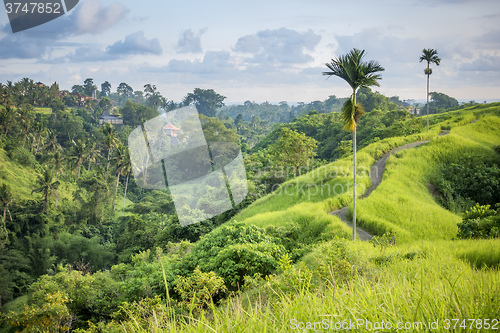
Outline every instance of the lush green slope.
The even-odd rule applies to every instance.
[[[369,145],[358,153],[358,183],[360,197],[371,184],[368,171],[375,161],[387,151],[410,142],[431,140],[430,144],[398,153],[389,159],[382,184],[370,197],[359,201],[359,222],[371,232],[381,235],[388,231],[394,231],[402,242],[420,239],[452,239],[456,234],[456,224],[461,220],[459,216],[448,211],[439,205],[428,188],[429,181],[435,173],[438,164],[452,161],[462,154],[494,154],[491,147],[497,144],[500,137],[498,122],[499,118],[500,105],[489,105],[454,111],[443,114],[431,115],[431,132],[387,139]],[[273,193],[260,199],[238,214],[234,219],[262,227],[282,227],[286,225],[295,225],[305,232],[313,225],[319,238],[324,238],[333,236],[348,237],[349,229],[336,217],[327,213],[348,205],[352,205],[352,158],[344,158],[319,168],[309,173],[285,183]],[[452,128],[449,135],[440,137],[441,128]],[[481,118],[476,122],[476,116]]]
[[[40,193],[32,193],[33,190],[37,188],[37,178],[42,172],[42,166],[37,165],[33,168],[24,166],[17,161],[9,158],[4,150],[0,148],[0,176],[1,182],[7,184],[12,189],[14,198],[17,203],[26,200],[40,199]],[[59,179],[60,183],[58,191],[58,200],[63,201],[72,201],[75,188],[74,184]],[[53,197],[50,201],[56,201]],[[33,161],[35,160],[32,155]]]
[[[401,240],[407,241],[421,239],[451,239],[455,237],[457,232],[457,223],[461,221],[461,217],[446,210],[437,203],[428,186],[440,164],[457,163],[459,159],[465,157],[476,158],[488,156],[493,157],[496,153],[490,148],[500,144],[500,118],[496,116],[483,116],[476,122],[453,128],[449,135],[435,139],[428,144],[418,148],[400,152],[390,158],[387,163],[383,181],[377,190],[369,197],[359,202],[359,221],[362,226],[378,234],[382,234],[386,231],[394,230],[399,236]]]
[[[24,167],[13,161],[7,156],[5,151],[0,148],[0,177],[2,182],[15,189],[14,196],[17,200],[33,199],[34,197],[30,192],[35,188],[37,175],[32,169]]]

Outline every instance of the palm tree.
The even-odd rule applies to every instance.
[[[13,202],[14,199],[11,191],[9,186],[5,184],[1,184],[3,185],[0,185],[0,203],[3,207],[3,217],[2,222],[5,233],[6,234],[7,234],[7,230],[5,220],[6,222],[6,214],[8,210],[9,205]]]
[[[351,86],[352,90],[351,98],[346,101],[342,108],[342,119],[344,123],[344,129],[353,132],[353,240],[355,240],[356,232],[356,131],[357,123],[364,112],[363,107],[356,103],[356,92],[359,87],[379,86],[378,80],[381,80],[381,75],[377,73],[385,70],[380,66],[378,62],[374,61],[365,62],[361,61],[366,51],[353,48],[348,54],[331,60],[331,62],[325,64],[330,71],[323,72],[323,75],[340,77],[346,81]]]
[[[117,154],[114,159],[116,165],[117,175],[117,180],[115,192],[115,202],[116,204],[116,199],[120,176],[126,176],[126,183],[123,202],[122,217],[124,214],[125,205],[128,186],[129,176],[132,170],[131,161],[129,151],[127,147],[121,143],[117,146]]]
[[[103,133],[105,137],[105,141],[104,143],[107,150],[107,161],[106,172],[109,168],[111,155],[111,153],[113,149],[118,143],[118,137],[117,139],[115,128],[111,125],[107,123],[105,123],[102,128]]]
[[[87,154],[88,166],[87,171],[90,171],[91,165],[96,163],[101,157],[101,155],[97,147],[97,143],[95,140],[89,139],[88,143],[87,144]]]
[[[48,130],[48,141],[45,147],[44,147],[46,151],[53,153],[54,153],[58,152],[61,148],[60,144],[58,142],[57,135],[55,131]]]
[[[46,212],[48,210],[49,198],[52,194],[52,191],[58,188],[60,182],[58,181],[53,182],[53,175],[51,169],[45,167],[42,174],[38,177],[37,183],[40,187],[33,190],[31,193],[41,192],[44,198],[43,212]]]
[[[424,71],[424,72],[427,76],[427,92],[426,96],[427,102],[427,134],[429,130],[429,78],[432,73],[432,69],[430,68],[430,64],[433,63],[439,66],[441,60],[437,55],[437,50],[431,49],[423,49],[422,54],[420,58],[420,62],[425,61],[427,61],[427,67]]]
[[[71,158],[74,162],[73,172],[77,170],[77,178],[75,194],[74,207],[74,215],[76,218],[76,205],[77,207],[76,195],[78,192],[78,181],[80,177],[80,170],[84,160],[85,159],[87,155],[87,151],[86,144],[79,139],[76,144],[73,140],[74,149]]]
[[[58,174],[62,172],[63,170],[64,164],[63,166],[64,156],[58,149],[53,156],[54,162],[55,178],[57,182],[58,179]],[[56,209],[58,206],[58,188],[56,188]]]

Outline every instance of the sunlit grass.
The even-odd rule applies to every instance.
[[[382,183],[371,196],[359,202],[358,215],[360,225],[372,232],[380,235],[388,231],[394,231],[400,241],[412,241],[422,239],[451,239],[455,237],[457,232],[457,225],[461,220],[461,216],[454,214],[440,206],[428,189],[428,185],[440,164],[456,162],[463,158],[493,157],[495,154],[490,147],[500,144],[500,118],[487,116],[474,123],[452,129],[449,135],[438,138],[427,145],[400,152],[388,159]]]
[[[166,315],[166,308],[144,310],[140,306],[134,311],[129,311],[127,319],[105,328],[110,332],[160,332],[165,331],[196,332],[288,332],[297,325],[317,324],[316,328],[307,331],[326,329],[318,323],[329,325],[344,321],[355,323],[351,331],[369,331],[367,322],[390,322],[395,326],[399,323],[414,325],[407,331],[431,331],[423,326],[439,321],[439,329],[433,331],[444,331],[445,320],[453,318],[472,318],[491,319],[498,318],[500,305],[500,273],[499,269],[478,270],[454,257],[454,250],[448,247],[449,242],[442,241],[437,243],[426,242],[415,256],[403,256],[416,250],[414,246],[395,246],[382,250],[367,243],[359,242],[346,244],[348,250],[370,268],[367,274],[357,271],[363,267],[349,266],[343,283],[331,277],[318,284],[307,278],[309,272],[315,276],[319,271],[310,263],[300,269],[288,269],[282,274],[270,278],[256,289],[238,295],[218,307],[214,305],[200,314]],[[281,288],[290,281],[301,281],[302,286],[293,291]],[[453,331],[478,331],[475,326],[471,329],[464,329],[457,326]],[[311,257],[321,256],[321,253],[312,252]],[[465,246],[469,241],[463,241],[458,245]]]

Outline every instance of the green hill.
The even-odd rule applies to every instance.
[[[85,273],[58,268],[58,272],[43,276],[34,284],[29,299],[34,305],[23,312],[8,315],[11,324],[17,320],[44,325],[58,320],[57,325],[74,315],[89,319],[88,324],[78,323],[84,332],[145,332],[178,331],[253,332],[301,330],[305,331],[338,330],[338,323],[351,323],[350,331],[370,331],[367,323],[392,323],[385,331],[401,331],[396,325],[411,325],[407,330],[463,331],[480,330],[486,319],[497,320],[500,314],[500,239],[457,239],[458,225],[463,220],[459,209],[451,209],[442,190],[443,170],[448,166],[466,161],[499,163],[498,148],[500,144],[500,102],[472,107],[430,116],[430,131],[383,139],[368,145],[358,152],[358,222],[360,227],[376,236],[371,242],[351,241],[351,228],[338,217],[328,214],[346,206],[352,215],[352,156],[338,159],[282,184],[272,193],[257,200],[195,243],[181,242],[142,251],[154,237],[165,244],[169,232],[183,232],[188,229],[170,228],[178,221],[164,220],[162,203],[158,202],[158,211],[145,214],[127,213],[127,217],[114,224],[116,243],[133,253],[130,260],[112,266],[109,270]],[[29,198],[36,176],[9,160],[0,149],[1,164],[13,173],[5,174],[4,181],[14,184],[26,173],[18,197]],[[364,192],[371,187],[369,169],[387,152],[409,143],[427,141],[417,147],[397,152],[387,159],[381,184],[365,199]],[[151,209],[152,203],[160,198],[151,193],[151,202],[143,202],[145,209]],[[194,233],[203,228],[202,223],[190,227]],[[481,322],[469,322],[473,318],[481,318]],[[438,329],[428,327],[436,321]],[[51,309],[58,309],[55,316]]]

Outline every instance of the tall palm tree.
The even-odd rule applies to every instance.
[[[48,130],[48,141],[44,148],[47,151],[55,154],[57,152],[61,149],[61,147],[59,143],[58,144],[57,133],[54,131]]]
[[[104,144],[107,150],[107,161],[106,172],[109,168],[111,156],[111,153],[114,147],[116,147],[118,143],[118,137],[116,136],[116,132],[115,128],[111,125],[107,123],[105,123],[102,128],[103,133],[105,137],[105,139]]]
[[[116,198],[120,176],[126,176],[126,183],[123,202],[122,217],[124,213],[128,184],[130,174],[132,171],[131,160],[128,148],[124,144],[120,143],[117,148],[117,153],[114,159],[116,165],[117,175],[117,180],[115,192],[115,201],[116,203]]]
[[[56,182],[58,179],[58,174],[62,172],[64,167],[63,163],[64,159],[64,155],[59,150],[55,152],[53,156],[54,161],[55,178]],[[58,188],[56,188],[56,209],[58,206]]]
[[[87,149],[86,145],[83,141],[79,139],[77,142],[73,141],[72,140],[73,146],[73,151],[71,157],[73,161],[74,165],[73,166],[73,171],[77,171],[77,177],[79,180],[80,176],[80,170],[83,163],[87,155]]]
[[[6,222],[6,214],[8,210],[9,205],[13,202],[14,199],[12,193],[9,186],[5,184],[1,184],[3,185],[0,185],[0,203],[3,207],[3,217],[2,222],[5,234],[7,234],[7,230],[5,220]]]
[[[330,63],[324,64],[331,71],[323,72],[323,75],[340,77],[346,81],[352,89],[352,93],[351,98],[346,101],[342,108],[342,119],[344,123],[344,129],[353,132],[353,240],[355,240],[356,234],[356,131],[357,123],[365,111],[361,105],[356,103],[356,92],[359,87],[379,86],[378,80],[381,80],[381,75],[377,73],[385,70],[377,61],[362,62],[365,50],[359,50],[354,48],[345,55],[332,59]]]
[[[420,58],[420,62],[425,61],[427,61],[427,67],[424,71],[424,72],[427,76],[427,92],[426,96],[427,104],[427,134],[429,130],[429,78],[432,73],[432,68],[430,68],[430,64],[433,63],[439,66],[441,60],[437,55],[437,50],[431,49],[423,49],[422,54]]]
[[[74,207],[74,215],[76,218],[76,211],[77,203],[76,196],[78,192],[78,181],[80,177],[80,172],[83,162],[87,155],[87,151],[86,144],[79,139],[76,143],[73,140],[74,149],[72,153],[71,158],[72,159],[74,163],[73,172],[77,170],[77,178],[75,194]]]
[[[97,142],[94,140],[90,139],[87,143],[87,154],[88,166],[87,170],[89,171],[92,165],[96,163],[101,157],[100,151],[99,150],[97,146]]]
[[[53,182],[53,175],[51,169],[45,167],[42,174],[37,178],[37,183],[40,187],[33,190],[32,193],[41,192],[44,198],[43,212],[46,212],[48,209],[49,199],[53,192],[53,190],[57,189],[59,185],[59,181]]]

